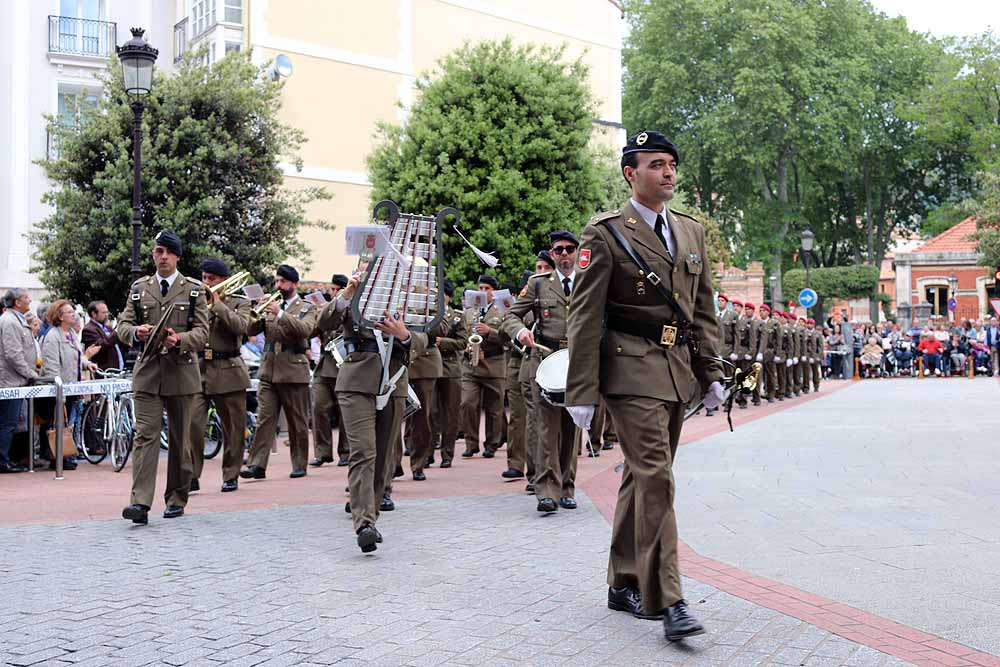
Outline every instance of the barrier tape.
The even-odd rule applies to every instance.
[[[120,393],[132,391],[132,383],[130,379],[122,380],[103,380],[85,381],[63,384],[63,392],[65,396],[72,396],[90,394]],[[0,388],[0,400],[11,400],[56,397],[56,388],[54,383],[21,387]],[[257,391],[259,387],[259,379],[251,379],[251,385],[246,391]]]

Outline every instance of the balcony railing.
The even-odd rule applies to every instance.
[[[49,23],[49,53],[56,53],[106,58],[112,53],[116,42],[116,23],[112,22],[71,17],[49,15],[48,19]]]
[[[188,29],[189,19],[186,17],[174,25],[174,63],[179,62],[188,49]]]

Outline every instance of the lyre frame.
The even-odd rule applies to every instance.
[[[438,212],[434,219],[421,216],[410,216],[417,221],[433,220],[434,246],[437,260],[434,269],[436,281],[436,313],[430,320],[420,324],[406,323],[407,328],[412,331],[425,333],[437,327],[444,315],[445,304],[443,287],[444,275],[442,224],[449,215],[455,216],[455,225],[460,219],[460,213],[453,207],[446,207]],[[350,304],[352,316],[356,326],[372,328],[381,320],[369,320],[363,316],[360,302],[367,286],[381,269],[384,259],[383,255],[376,255],[371,260],[364,277],[354,295]],[[391,231],[400,216],[399,206],[390,200],[381,200],[373,206],[372,217],[374,223],[387,225],[390,229],[388,242],[392,244]],[[385,223],[378,220],[378,213],[384,209],[389,217]],[[428,275],[431,269],[430,257],[428,257]],[[412,272],[415,263],[411,262],[409,271]],[[405,302],[404,300],[403,317],[405,323]],[[430,293],[427,297],[428,308],[430,303]],[[414,242],[414,260],[416,249],[416,242]],[[400,267],[398,259],[395,266]]]

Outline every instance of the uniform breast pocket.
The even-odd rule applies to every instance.
[[[640,270],[635,263],[629,260],[622,260],[617,263],[616,269],[613,273],[609,290],[609,296],[613,301],[630,305],[654,305],[658,303],[655,286],[644,273],[640,274]],[[651,263],[651,268],[661,278],[667,274],[663,266],[659,266],[655,263]]]
[[[179,327],[182,330],[186,329],[188,318],[189,304],[185,302],[186,303],[175,303],[168,324],[177,331]]]
[[[684,263],[685,269],[685,275],[689,280],[691,285],[690,289],[690,293],[692,301],[696,301],[697,290],[703,268],[703,263],[700,255],[696,253],[692,253],[687,256]]]

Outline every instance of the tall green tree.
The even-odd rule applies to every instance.
[[[304,207],[308,202],[329,196],[324,190],[313,188],[291,190],[284,187],[280,161],[300,164],[296,154],[304,139],[302,132],[278,121],[281,84],[269,81],[245,54],[231,53],[210,67],[201,63],[198,52],[189,54],[174,76],[157,75],[145,103],[142,132],[143,231],[140,258],[144,270],[151,270],[152,239],[160,228],[174,229],[184,241],[184,254],[179,269],[187,275],[200,276],[198,265],[206,255],[222,257],[233,266],[266,278],[271,268],[290,257],[307,264],[308,250],[296,236],[307,222]],[[81,123],[69,127],[50,117],[49,130],[58,137],[59,157],[40,161],[54,187],[44,198],[56,210],[30,234],[40,275],[50,293],[83,302],[96,298],[106,299],[115,309],[123,304],[129,287],[131,259],[132,113],[121,82],[121,69],[113,59],[103,82],[105,94],[94,108],[80,109]]]
[[[587,72],[583,62],[567,60],[563,49],[513,45],[510,39],[467,45],[443,58],[435,71],[417,80],[419,95],[404,125],[380,124],[379,143],[367,160],[375,200],[388,198],[397,202],[402,210],[430,214],[450,205],[462,212],[461,229],[478,248],[495,252],[502,262],[495,273],[514,284],[523,269],[532,266],[535,252],[548,246],[548,232],[561,228],[578,231],[591,215],[612,201],[619,187],[601,162],[598,152],[589,147],[596,107],[587,82]],[[469,284],[485,268],[448,227],[445,236],[448,275],[458,284]]]

